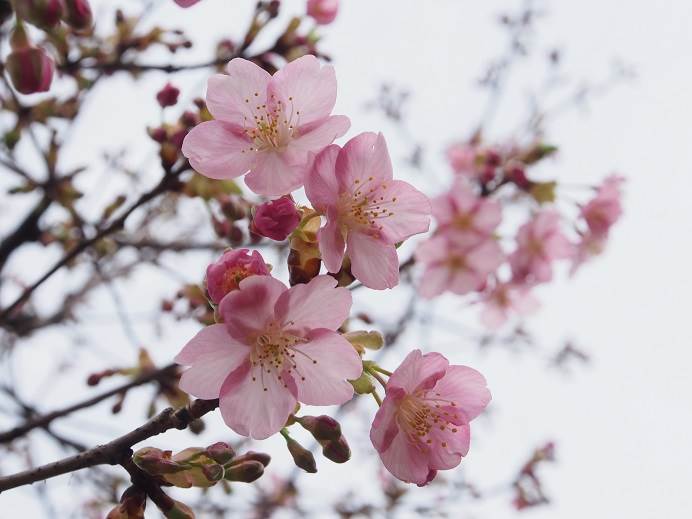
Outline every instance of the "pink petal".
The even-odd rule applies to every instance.
[[[467,456],[470,445],[470,426],[463,424],[462,425],[448,426],[446,430],[442,431],[434,427],[429,437],[432,441],[429,457],[429,467],[435,470],[444,470],[451,469],[459,465],[463,456]],[[451,432],[452,427],[457,432]]]
[[[445,262],[449,255],[449,237],[448,233],[441,233],[430,238],[419,244],[415,252],[415,258],[416,262],[425,264]]]
[[[394,214],[377,221],[382,225],[384,234],[391,243],[398,243],[416,234],[425,232],[429,230],[431,207],[430,200],[422,193],[406,182],[402,181],[392,181],[387,183],[387,187],[383,190],[387,199],[377,206]]]
[[[451,272],[450,283],[448,290],[459,295],[463,295],[481,289],[484,283],[484,277],[473,271],[462,269],[457,269]]]
[[[308,165],[294,163],[293,158],[287,151],[277,152],[268,150],[257,152],[257,161],[253,169],[245,178],[246,185],[257,194],[269,197],[277,197],[288,194],[302,186]]]
[[[254,116],[257,111],[256,107],[267,103],[267,90],[271,77],[266,71],[251,61],[240,58],[234,58],[227,66],[228,75],[216,74],[209,79],[206,99],[208,109],[216,119],[228,122],[235,126],[244,128],[254,126]]]
[[[417,390],[425,388],[431,389],[439,379],[444,376],[449,364],[446,358],[438,353],[428,353],[423,355],[419,349],[414,349],[407,356],[401,364],[394,372],[390,378],[387,385],[387,393],[389,394],[390,388],[402,388],[409,394],[413,393]]]
[[[399,388],[392,388],[375,415],[370,432],[370,438],[373,445],[378,452],[382,452],[388,449],[393,439],[399,431],[396,414],[398,410],[398,404],[401,398],[405,395],[405,391]]]
[[[466,263],[469,267],[482,274],[486,274],[494,271],[504,262],[504,255],[500,246],[493,238],[488,238],[466,255]]]
[[[226,295],[219,305],[219,312],[230,335],[242,341],[248,341],[248,336],[263,331],[274,318],[274,307],[281,294],[287,290],[285,285],[271,276],[251,276],[241,281],[238,289]]]
[[[487,406],[491,400],[491,395],[486,386],[486,380],[479,372],[469,367],[456,365],[450,365],[444,377],[437,381],[433,391],[440,393],[441,397],[452,401],[456,404],[456,408],[464,414],[467,422],[472,420],[478,416]]]
[[[379,182],[392,180],[393,173],[391,162],[383,135],[368,132],[360,134],[348,141],[339,154],[336,164],[336,173],[341,191],[354,192],[368,183],[375,181]]]
[[[228,426],[239,434],[256,439],[265,439],[279,431],[285,424],[288,417],[294,410],[297,400],[292,393],[277,376],[275,372],[267,373],[257,366],[251,367],[249,361],[228,378],[222,387],[219,407],[224,421]]]
[[[399,261],[395,247],[380,240],[359,232],[350,232],[347,238],[347,249],[351,262],[351,270],[354,276],[366,286],[370,288],[379,290],[396,286],[399,281]]]
[[[311,170],[305,180],[305,190],[308,198],[315,209],[325,214],[328,208],[336,205],[338,197],[338,184],[335,174],[335,166],[338,154],[341,148],[336,145],[332,145],[325,148],[322,152],[318,154],[313,163]]]
[[[402,481],[422,485],[426,484],[428,480],[429,469],[427,456],[414,444],[408,441],[406,435],[403,431],[399,430],[398,434],[393,438],[388,448],[379,454],[383,463],[390,473]]]
[[[334,273],[338,272],[341,268],[344,256],[345,244],[344,238],[338,220],[334,217],[328,219],[327,224],[318,231],[318,243],[323,262],[328,271]]]
[[[448,267],[442,264],[432,264],[426,268],[420,279],[418,287],[418,291],[423,298],[430,299],[441,294],[450,288],[452,273]]]
[[[290,146],[317,153],[329,145],[336,139],[346,133],[350,126],[350,120],[347,116],[336,115],[331,116],[308,128],[303,127],[299,128],[300,135],[291,141]]]
[[[475,213],[473,221],[475,229],[489,235],[500,223],[502,219],[502,210],[500,204],[495,200],[485,200],[480,205],[476,213]]]
[[[432,214],[439,226],[443,226],[449,224],[457,214],[456,208],[449,194],[444,194],[434,198],[432,201],[431,208]]]
[[[231,337],[222,324],[214,324],[203,329],[194,336],[185,346],[175,359],[178,364],[192,366],[182,374],[179,385],[182,390],[199,398],[211,399],[218,398],[221,386],[228,375],[248,357],[250,350],[245,344],[240,343]]]
[[[500,328],[508,319],[507,311],[495,304],[491,303],[487,303],[481,312],[480,318],[483,325],[490,329],[494,330]]]
[[[310,335],[310,342],[295,347],[296,355],[292,358],[296,364],[293,375],[298,391],[298,401],[310,405],[332,405],[341,404],[351,399],[353,395],[353,386],[347,381],[356,379],[362,374],[362,360],[351,344],[339,334],[328,330],[321,329]]]
[[[250,143],[245,138],[233,133],[230,126],[218,121],[208,121],[195,126],[186,136],[183,142],[182,149],[183,154],[188,158],[193,168],[200,173],[210,178],[219,179],[235,178],[247,172],[253,166],[257,154],[248,150]]]
[[[315,328],[338,329],[348,317],[352,303],[352,296],[348,289],[341,287],[336,287],[337,281],[332,276],[321,275],[314,278],[306,284],[298,284],[283,293],[277,300],[275,307],[276,318],[282,322],[286,330],[300,330],[301,334]]]
[[[317,58],[311,55],[307,55],[290,62],[274,74],[269,87],[270,94],[274,95],[286,105],[288,113],[295,113],[301,126],[312,122],[321,120],[330,115],[336,101],[337,83],[333,66],[321,66]]]

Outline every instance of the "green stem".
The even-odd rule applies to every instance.
[[[378,407],[381,407],[382,403],[382,401],[376,390],[374,390],[371,394],[376,401],[378,405]]]

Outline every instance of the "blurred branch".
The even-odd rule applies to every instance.
[[[0,434],[0,443],[6,443],[24,435],[28,432],[36,428],[45,428],[49,425],[56,419],[66,416],[76,411],[90,407],[106,399],[152,381],[158,381],[166,375],[174,372],[176,365],[172,364],[162,368],[142,375],[127,383],[114,388],[101,394],[59,410],[43,415],[34,418],[21,425]],[[2,388],[6,393],[11,394],[10,388]]]
[[[185,429],[190,423],[218,407],[218,400],[197,400],[188,406],[179,409],[167,408],[140,427],[110,442],[55,462],[8,476],[0,477],[0,492],[21,486],[44,480],[86,468],[107,464],[113,465],[127,463],[127,459],[132,455],[131,447],[142,441],[172,429]]]

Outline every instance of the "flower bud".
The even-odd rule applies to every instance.
[[[223,442],[217,442],[207,447],[206,454],[212,459],[218,463],[223,465],[231,461],[235,455],[234,449],[227,444]]]
[[[162,510],[164,516],[168,519],[195,519],[195,515],[193,511],[186,505],[178,501],[174,501],[173,507],[168,510]]]
[[[253,451],[249,451],[244,454],[240,456],[234,458],[229,465],[231,466],[242,463],[246,461],[258,461],[265,467],[269,465],[271,458],[268,454]]]
[[[312,453],[289,436],[285,436],[288,449],[296,465],[300,468],[309,473],[317,473],[316,461]]]
[[[186,468],[171,459],[171,451],[162,451],[159,449],[151,447],[146,447],[139,450],[133,455],[132,460],[139,468],[152,475],[170,474],[178,472]]]
[[[163,108],[170,106],[173,106],[177,103],[180,92],[180,90],[169,82],[156,94],[156,98],[160,106]]]
[[[63,15],[63,20],[74,29],[80,31],[87,30],[92,26],[93,18],[91,7],[88,0],[64,0],[65,7],[65,11]]]
[[[114,508],[107,514],[106,519],[144,519],[144,513],[147,497],[145,492],[137,487],[131,486],[124,491],[121,497],[119,505]]]
[[[332,417],[325,415],[318,416],[304,416],[297,419],[301,426],[310,432],[315,439],[319,441],[324,441],[337,440],[341,435],[341,431],[340,424]]]
[[[219,304],[222,298],[230,292],[237,289],[240,282],[251,275],[269,275],[269,271],[259,251],[254,251],[250,255],[248,249],[229,249],[215,262],[208,266],[206,276],[206,286],[209,297],[214,304]]]
[[[252,232],[277,241],[284,241],[288,236],[300,223],[301,217],[299,212],[290,196],[284,196],[275,200],[261,204],[257,207],[252,221],[251,228]]]
[[[357,394],[370,394],[375,390],[375,386],[373,382],[372,378],[368,373],[363,372],[361,376],[357,379],[353,380],[349,380],[354,389]]]
[[[226,470],[224,478],[229,481],[234,481],[250,483],[256,480],[263,475],[265,465],[259,461],[249,460],[236,464],[231,464]]]
[[[380,332],[372,331],[359,330],[357,331],[350,332],[343,334],[343,337],[349,341],[360,353],[365,348],[372,350],[380,350],[384,345],[384,337]]]
[[[186,8],[190,7],[194,5],[200,1],[198,0],[175,0],[175,3],[181,7]]]
[[[338,440],[332,440],[322,444],[323,448],[322,452],[325,457],[336,463],[343,463],[349,460],[351,456],[350,448],[346,440],[343,436],[340,436]]]
[[[19,24],[12,34],[11,39],[12,52],[7,56],[5,65],[13,85],[17,91],[23,94],[29,94],[48,91],[52,82],[55,67],[54,63],[45,50],[32,46],[23,27]]]
[[[338,14],[339,0],[308,0],[307,5],[307,14],[313,18],[318,24],[324,25],[332,23]]]
[[[59,23],[64,11],[64,5],[63,0],[21,0],[14,3],[17,16],[22,19],[34,25],[43,29],[50,29]]]
[[[218,464],[213,464],[211,465],[202,465],[201,469],[204,476],[208,481],[214,483],[220,481],[224,476],[225,471],[223,466]]]

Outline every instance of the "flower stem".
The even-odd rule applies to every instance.
[[[381,407],[382,403],[382,401],[376,390],[374,390],[371,394],[376,401],[378,405],[378,407]]]

